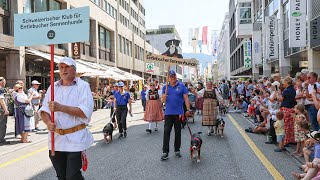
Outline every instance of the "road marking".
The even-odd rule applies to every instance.
[[[237,128],[239,132],[248,144],[258,158],[266,168],[269,172],[274,178],[274,179],[281,180],[285,180],[285,179],[280,173],[270,162],[260,150],[250,138],[239,125],[231,115],[227,114],[228,117],[236,128]]]
[[[1,164],[0,163],[0,168],[3,168],[14,163],[18,161],[20,161],[36,154],[46,150],[49,148],[46,147],[44,147],[40,149],[27,154],[11,160],[5,163]]]

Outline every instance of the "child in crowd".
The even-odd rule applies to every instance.
[[[279,147],[273,150],[276,152],[281,152],[286,150],[284,146],[284,139],[285,135],[284,124],[283,118],[284,116],[283,112],[279,111],[277,111],[276,114],[276,122],[274,123],[275,133],[276,131],[277,140]]]
[[[250,117],[254,117],[255,115],[255,108],[256,110],[255,105],[257,103],[255,98],[254,97],[251,101],[250,99],[250,103],[248,107],[248,116]]]
[[[303,156],[302,149],[304,147],[305,133],[303,131],[299,131],[298,127],[298,123],[301,121],[307,121],[305,114],[306,114],[305,108],[304,105],[300,104],[299,104],[294,107],[294,108],[296,116],[295,117],[294,129],[295,137],[295,141],[297,142],[296,151],[292,153],[292,155],[296,155],[300,157],[302,157]]]

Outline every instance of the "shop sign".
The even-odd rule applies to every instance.
[[[313,47],[320,46],[320,17],[319,17],[315,19],[310,22],[310,46]]]
[[[261,64],[262,63],[262,59],[261,44],[261,31],[253,31],[253,35],[252,35],[253,37],[252,42],[253,48],[252,55],[253,63],[256,67],[257,64]]]
[[[290,0],[289,5],[290,3],[290,9],[289,14],[290,12],[289,25],[289,46],[290,48],[295,47],[305,47],[306,45],[307,34],[306,31],[307,27],[306,18],[306,13],[307,1],[305,0]]]
[[[308,61],[299,61],[299,67],[302,68],[308,67]]]
[[[89,41],[89,7],[83,7],[79,8],[67,9],[64,10],[50,11],[34,13],[14,14],[14,44],[16,47],[19,46],[46,45],[53,44],[59,44],[75,42]]]
[[[154,71],[154,63],[146,63],[146,72],[151,73],[155,72]]]
[[[272,16],[270,17],[266,17],[265,21],[266,27],[266,59],[277,59],[278,57],[278,33],[277,22],[277,18],[276,16]]]
[[[80,42],[75,42],[77,43],[72,43],[72,55],[73,59],[80,59],[80,54],[81,56],[80,49]]]
[[[250,39],[246,39],[248,40],[245,40],[243,44],[244,48],[244,67],[247,68],[251,68],[252,66],[251,58],[252,60],[251,54],[252,50],[251,47],[251,43]]]

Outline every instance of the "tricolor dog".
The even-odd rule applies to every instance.
[[[215,131],[215,135],[219,135],[218,134],[223,138],[223,137],[225,122],[223,119],[224,118],[219,118],[216,120]]]
[[[199,164],[200,160],[200,154],[201,150],[202,140],[200,136],[202,133],[203,132],[200,132],[192,134],[191,139],[190,154],[190,158],[192,159],[196,157],[197,154],[197,161]]]

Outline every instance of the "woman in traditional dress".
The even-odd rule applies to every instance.
[[[196,99],[196,109],[198,110],[197,114],[202,114],[202,112],[201,112],[203,109],[203,98],[204,88],[202,83],[200,82],[199,81],[197,88],[197,95],[198,95]]]
[[[219,93],[216,92],[216,88],[214,88],[212,82],[208,81],[206,84],[206,90],[204,90],[203,98],[202,125],[203,126],[208,126],[208,136],[211,136],[213,133],[213,126],[215,126],[218,113],[218,107],[217,109],[218,102],[218,98],[221,102],[222,100],[222,98]]]
[[[31,132],[34,128],[35,123],[34,121],[34,117],[26,117],[24,113],[26,109],[30,108],[31,110],[32,106],[30,102],[31,102],[34,92],[31,92],[29,98],[23,91],[23,89],[21,85],[17,84],[14,87],[14,89],[18,89],[15,91],[17,92],[14,100],[17,107],[16,112],[16,124],[17,122],[16,128],[16,132],[17,134],[21,134],[21,142],[24,143],[28,143],[32,142],[28,140],[28,132]]]
[[[159,91],[155,88],[155,86],[154,82],[150,82],[149,87],[151,88],[147,91],[146,96],[146,108],[144,116],[144,120],[148,122],[148,127],[146,130],[147,132],[152,133],[152,129],[154,129],[154,131],[157,131],[157,122],[162,121],[164,118],[164,116],[162,108],[162,104],[160,99],[160,95]]]

